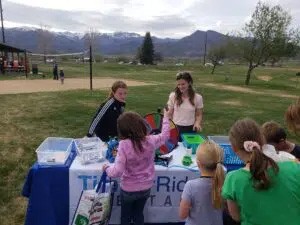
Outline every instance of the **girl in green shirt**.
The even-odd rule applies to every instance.
[[[262,147],[265,142],[260,126],[254,121],[250,119],[243,119],[236,122],[230,129],[229,136],[232,147],[235,152],[246,164],[244,168],[231,172],[226,176],[222,191],[222,196],[227,202],[228,209],[232,217],[237,221],[241,221],[242,225],[300,225],[300,167],[297,162],[287,161],[276,164],[272,159],[263,154]]]

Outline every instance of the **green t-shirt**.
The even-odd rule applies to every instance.
[[[282,162],[278,163],[279,171],[277,175],[275,175],[272,169],[268,169],[268,173],[271,179],[272,183],[271,187],[266,190],[258,190],[254,189],[250,171],[243,169],[230,172],[226,177],[222,190],[222,195],[224,199],[229,199],[237,203],[240,209],[241,225],[300,225],[300,164],[295,162],[287,161],[289,162]]]

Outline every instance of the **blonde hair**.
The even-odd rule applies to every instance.
[[[215,143],[211,141],[205,141],[205,142],[201,144],[198,148],[196,155],[198,163],[200,163],[206,170],[215,172],[212,181],[212,203],[214,207],[214,208],[218,209],[222,208],[223,204],[223,201],[221,196],[221,192],[225,177],[225,174],[223,166],[223,160],[224,158],[223,151],[220,147],[220,146]]]
[[[295,133],[300,132],[300,97],[299,97],[296,103],[290,105],[287,109],[285,113],[285,120],[289,129]]]

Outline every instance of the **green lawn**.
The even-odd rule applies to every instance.
[[[261,123],[270,120],[274,120],[284,125],[283,116],[285,109],[293,102],[300,92],[300,84],[296,89],[296,71],[300,66],[295,65],[283,68],[257,68],[254,72],[249,86],[244,86],[245,75],[247,68],[243,66],[226,66],[218,67],[214,75],[210,75],[210,70],[194,63],[181,67],[170,65],[146,66],[120,65],[110,63],[106,64],[98,64],[93,67],[94,77],[112,77],[122,79],[131,79],[160,83],[154,86],[130,87],[126,110],[133,110],[143,114],[151,112],[165,105],[169,94],[175,86],[175,74],[180,70],[192,71],[195,89],[202,94],[204,99],[204,124],[203,135],[221,134],[226,135],[231,125],[239,118],[250,117]],[[91,119],[100,102],[106,98],[107,93],[99,90],[90,91],[86,90],[79,91],[49,92],[28,94],[0,95],[0,153],[1,157],[0,172],[0,218],[1,224],[19,225],[23,224],[26,211],[27,200],[21,196],[21,189],[30,166],[35,162],[36,158],[35,150],[46,137],[52,136],[77,138],[85,136]],[[89,77],[88,64],[79,64],[73,65],[66,63],[59,65],[64,68],[66,79],[73,77]],[[36,76],[30,75],[28,79],[52,79],[51,66],[41,64],[38,69],[44,74],[45,78],[40,75]],[[24,76],[7,74],[4,76],[0,74],[0,80],[9,79],[24,79]],[[300,143],[300,138],[289,133],[289,138]],[[262,76],[272,78],[268,81],[260,80]],[[287,94],[291,97],[282,97],[282,94]],[[229,79],[225,81],[225,75],[229,75]]]

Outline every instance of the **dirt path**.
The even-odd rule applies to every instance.
[[[62,91],[78,89],[90,89],[90,80],[88,79],[70,78],[65,80],[65,84],[61,85],[60,81],[47,79],[42,80],[8,80],[0,81],[0,94],[11,94],[24,93],[45,92]],[[93,79],[93,89],[106,89],[111,87],[112,83],[119,79],[109,78],[103,78],[99,79]],[[135,86],[154,85],[154,83],[149,83],[131,80],[127,80],[121,79],[129,86]]]
[[[246,87],[239,87],[230,85],[226,85],[209,83],[205,83],[204,86],[208,86],[209,87],[223,90],[227,90],[237,92],[254,94],[261,95],[267,95],[279,97],[283,97],[296,99],[300,96],[287,94],[282,92],[282,93],[275,92],[271,90],[261,91],[256,91]]]

